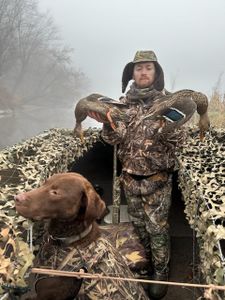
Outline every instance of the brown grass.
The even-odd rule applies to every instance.
[[[225,94],[223,94],[218,90],[220,89],[215,88],[209,100],[209,115],[210,121],[212,126],[221,128],[225,128]]]

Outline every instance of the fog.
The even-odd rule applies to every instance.
[[[90,79],[92,90],[100,92],[113,97],[119,97],[121,93],[121,74],[126,63],[133,60],[135,52],[140,49],[151,49],[155,51],[164,70],[166,79],[166,88],[171,89],[174,85],[174,89],[189,88],[199,90],[209,95],[219,76],[225,69],[225,61],[224,57],[225,49],[225,17],[225,0],[172,0],[168,1],[162,0],[110,0],[97,0],[93,1],[85,0],[40,0],[40,8],[44,11],[49,10],[60,30],[65,42],[75,49],[74,59],[78,67],[82,69]]]
[[[225,20],[224,16],[225,8],[225,0],[172,0],[168,1],[162,0],[153,1],[149,0],[97,0],[93,1],[87,0],[39,0],[39,11],[51,15],[57,28],[63,44],[73,49],[72,59],[74,65],[78,71],[83,72],[88,79],[89,84],[72,98],[68,98],[62,94],[60,98],[70,99],[66,106],[51,105],[44,107],[38,102],[24,105],[19,109],[6,113],[0,109],[0,133],[1,137],[0,148],[11,145],[52,127],[74,128],[74,117],[73,113],[75,102],[81,97],[92,92],[97,92],[115,98],[121,97],[121,77],[124,66],[133,60],[136,50],[154,50],[165,73],[166,88],[172,91],[184,88],[194,89],[210,95],[219,78],[221,78],[220,89],[224,93],[225,47]],[[88,118],[84,126],[100,126],[102,125]]]

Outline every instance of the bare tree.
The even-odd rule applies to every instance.
[[[15,23],[19,14],[19,13],[21,6],[17,6],[17,1],[14,1],[0,0],[0,78],[3,76],[6,71],[10,68],[10,63],[12,66],[12,59],[15,57],[12,55],[14,51],[15,53],[16,43],[14,39],[14,34],[16,26]]]
[[[19,105],[23,104],[32,103],[41,104],[54,101],[56,103],[71,101],[74,95],[79,93],[80,88],[87,84],[87,78],[83,73],[76,70],[73,66],[72,59],[72,50],[64,46],[58,35],[58,31],[49,15],[40,13],[38,9],[38,0],[0,0],[0,85],[6,85],[13,95],[17,95],[16,99],[20,99]]]
[[[170,76],[171,91],[174,91],[175,89],[176,84],[178,75],[179,73],[178,69],[177,71]]]

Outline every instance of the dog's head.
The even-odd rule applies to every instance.
[[[38,188],[15,196],[15,204],[17,212],[24,217],[36,220],[51,219],[66,219],[77,218],[85,220],[87,223],[91,223],[92,221],[101,217],[105,210],[105,204],[96,192],[90,182],[81,175],[77,173],[63,173],[59,174],[56,174],[50,177],[43,185]]]

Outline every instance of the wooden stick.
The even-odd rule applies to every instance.
[[[120,277],[106,276],[99,274],[94,274],[79,272],[73,272],[56,270],[48,269],[36,268],[32,268],[32,273],[45,274],[58,276],[71,277],[85,278],[92,279],[101,280],[99,279],[110,280],[127,281],[154,284],[159,284],[189,287],[197,288],[201,288],[217,290],[221,290],[225,291],[225,286],[221,286],[210,284],[212,285],[202,284],[198,284],[184,283],[178,282],[162,281],[150,280],[134,278],[126,278]]]

